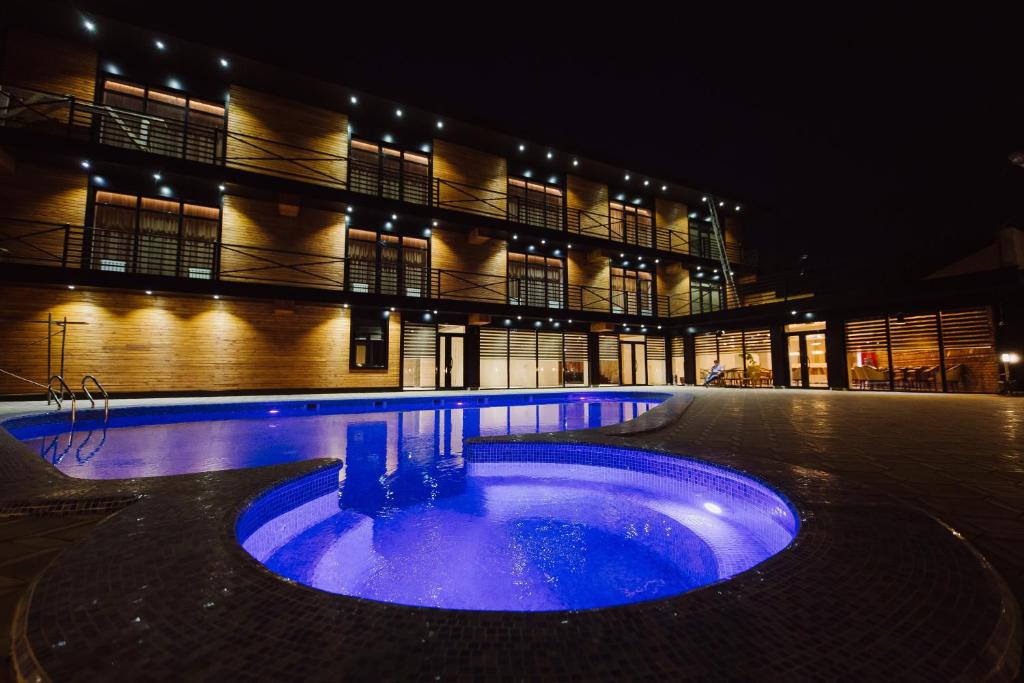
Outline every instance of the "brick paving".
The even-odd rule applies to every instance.
[[[822,391],[727,389],[690,389],[696,397],[684,419],[658,436],[674,450],[695,455],[756,456],[842,475],[846,480],[865,484],[927,510],[962,534],[990,560],[1024,604],[1024,399],[983,395],[925,395]]]
[[[0,512],[49,500],[35,516],[0,518],[0,616],[3,620],[29,584],[55,556],[34,596],[26,636],[46,672],[93,672],[92,679],[152,674],[158,663],[210,679],[259,664],[268,675],[320,678],[358,672],[414,679],[431,670],[450,678],[496,675],[559,678],[570,673],[594,679],[635,673],[658,679],[758,671],[758,678],[785,680],[858,679],[870,671],[912,680],[946,680],[935,672],[968,671],[963,680],[979,680],[994,660],[978,656],[980,642],[1020,643],[1020,617],[991,621],[1001,598],[976,558],[959,550],[953,536],[904,506],[917,506],[949,524],[986,556],[1021,600],[1024,583],[1024,400],[987,396],[943,396],[775,390],[686,389],[696,397],[681,420],[663,429],[630,437],[587,434],[529,435],[523,439],[578,440],[656,448],[745,469],[777,485],[808,513],[797,546],[715,591],[700,591],[658,603],[573,615],[571,630],[561,617],[422,611],[353,601],[289,585],[267,572],[254,572],[233,537],[231,522],[254,491],[318,467],[315,461],[253,470],[123,482],[62,481],[38,460],[1,459]],[[145,637],[127,647],[140,590],[152,591],[143,612]],[[62,506],[69,500],[88,500],[80,512],[46,517],[46,505]],[[224,587],[214,611],[197,598],[215,585]],[[142,500],[95,528],[106,515],[90,508],[123,507],[141,495]],[[446,647],[417,645],[435,637]],[[836,613],[852,616],[837,624]]]

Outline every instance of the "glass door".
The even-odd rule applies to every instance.
[[[438,384],[438,389],[460,389],[465,387],[464,374],[464,353],[465,335],[443,333],[438,335],[438,366],[440,370]]]
[[[623,341],[620,346],[620,354],[622,385],[643,385],[647,384],[646,346],[644,342],[633,342]]]
[[[789,386],[797,388],[828,388],[825,340],[825,334],[820,332],[814,333],[795,333],[787,336],[787,347],[789,362]]]

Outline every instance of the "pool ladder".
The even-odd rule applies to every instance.
[[[47,386],[47,402],[54,401],[57,405],[57,409],[61,411],[65,397],[65,391],[70,396],[71,404],[71,423],[74,427],[77,415],[77,400],[75,395],[61,375],[54,375],[49,378]],[[104,397],[104,423],[109,420],[109,394],[94,375],[84,375],[81,385],[83,392],[93,408],[96,406],[96,400],[90,392],[87,385],[90,380]],[[59,395],[53,386],[56,381],[60,390]]]

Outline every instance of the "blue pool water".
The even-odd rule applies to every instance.
[[[7,422],[4,427],[60,470],[71,477],[91,479],[137,478],[263,466],[324,457],[346,460],[353,470],[363,469],[393,480],[388,489],[421,488],[424,477],[435,477],[461,462],[463,439],[471,437],[583,429],[618,423],[636,417],[667,398],[668,394],[652,392],[606,393],[573,392],[530,395],[478,395],[438,398],[405,397],[396,399],[201,405],[114,410],[107,425],[94,415],[79,421],[71,433],[67,412]],[[364,496],[383,498],[383,484],[376,493],[367,491]]]
[[[66,431],[66,414],[9,421],[4,426],[67,475],[84,478],[130,478],[252,467],[322,457],[342,459],[338,469],[318,474],[321,488],[294,495],[294,481],[265,494],[243,514],[238,539],[252,556],[283,577],[326,591],[398,604],[456,609],[531,611],[587,609],[662,598],[720,581],[753,566],[790,544],[798,525],[790,505],[774,491],[737,473],[695,461],[641,451],[552,444],[465,444],[465,438],[599,427],[634,418],[668,397],[657,393],[565,393],[528,396],[478,395],[449,398],[406,398],[371,401],[295,402],[115,410],[106,426],[89,414],[73,433]]]

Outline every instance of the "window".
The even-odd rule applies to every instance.
[[[613,267],[610,269],[611,285],[612,312],[645,315],[653,315],[653,280],[651,272]]]
[[[692,220],[689,223],[689,254],[709,259],[713,259],[717,260],[719,257],[719,250],[712,234],[712,225],[708,222],[699,222]]]
[[[695,337],[695,363],[698,382],[703,382],[711,370],[716,359],[726,368],[719,382],[727,386],[742,386],[769,387],[773,385],[773,373],[771,335],[768,329],[755,329],[704,334]]]
[[[346,242],[347,260],[347,290],[352,292],[390,294],[421,298],[427,296],[429,291],[429,244],[426,239],[400,236],[350,228]]]
[[[509,252],[507,269],[508,277],[508,300],[509,304],[547,308],[564,308],[564,261],[559,258],[546,257],[514,252]]]
[[[437,344],[437,329],[435,325],[429,325],[406,323],[403,326],[402,356],[403,360],[402,387],[408,389],[434,389],[437,382],[436,368]]]
[[[588,372],[587,337],[585,333],[578,334],[529,330],[515,330],[482,328],[480,332],[480,388],[526,388],[568,386],[584,386],[589,383]]]
[[[562,215],[563,191],[555,185],[515,178],[508,178],[508,220],[519,223],[558,230],[562,230]]]
[[[691,278],[690,284],[691,304],[691,314],[705,313],[724,309],[724,291],[721,284],[701,281],[695,278]]]
[[[430,157],[421,153],[404,151],[353,138],[350,147],[349,172],[350,189],[357,192],[401,200],[417,204],[428,204],[430,196]]]
[[[94,195],[94,226],[90,231],[91,241],[87,263],[94,269],[111,272],[127,272],[186,277],[193,279],[212,279],[220,220],[220,208],[163,199],[97,190]]]
[[[651,247],[653,236],[653,224],[651,212],[644,208],[613,202],[610,205],[610,227],[611,239],[641,246]]]
[[[388,319],[375,312],[359,312],[352,310],[351,319],[350,369],[388,369]]]
[[[109,78],[103,85],[102,103],[110,108],[99,115],[99,141],[104,144],[211,163],[219,158],[225,124],[225,105],[192,98],[184,93],[147,87]]]

